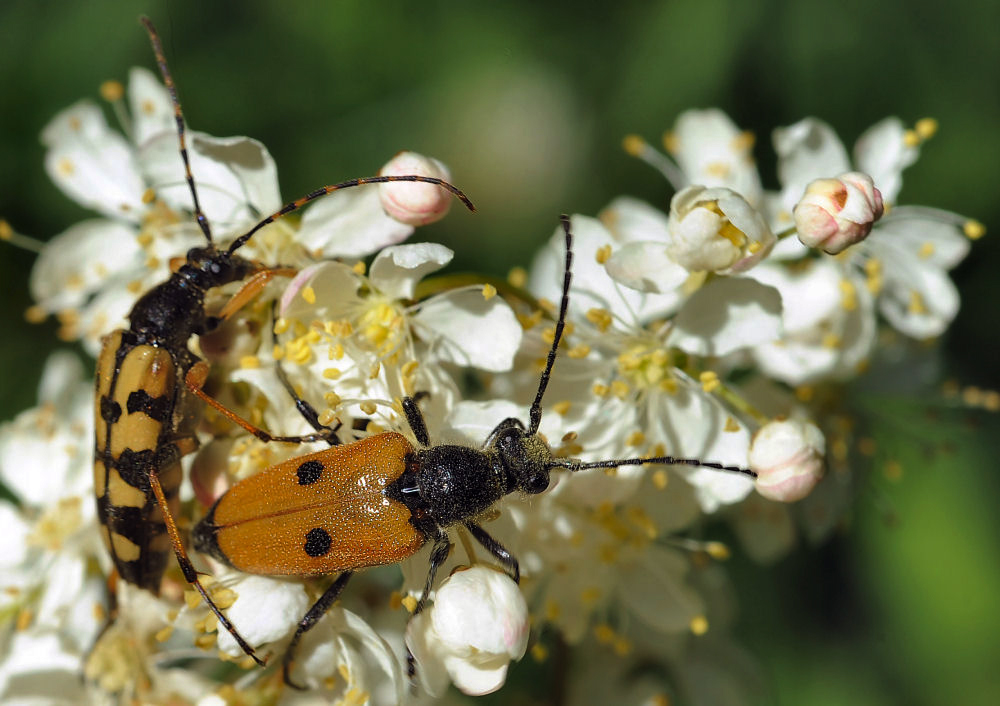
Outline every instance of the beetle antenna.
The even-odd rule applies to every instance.
[[[564,213],[560,218],[565,235],[566,256],[562,294],[559,313],[555,328],[552,345],[548,354],[545,368],[540,378],[538,390],[530,409],[528,434],[535,434],[539,427],[541,419],[541,402],[549,381],[565,325],[568,308],[571,279],[572,253],[572,244],[573,238],[570,227],[570,217]]]
[[[244,245],[257,231],[281,217],[299,209],[309,202],[338,190],[369,184],[403,181],[427,183],[437,185],[453,194],[473,213],[477,210],[471,201],[460,189],[443,179],[416,175],[386,175],[370,177],[357,178],[336,184],[322,187],[300,198],[286,204],[280,209],[262,220],[234,241],[228,248],[228,253],[231,254]]]
[[[183,161],[185,172],[185,177],[192,195],[194,208],[194,215],[209,244],[213,241],[209,223],[200,205],[195,181],[192,174],[186,143],[185,123],[175,84],[169,69],[160,38],[151,20],[145,16],[141,16],[140,20],[145,27],[150,39],[161,75],[170,95],[175,117],[180,148],[180,154]]]
[[[660,456],[643,458],[618,459],[590,462],[585,462],[574,459],[554,460],[553,467],[564,468],[572,472],[597,468],[612,468],[627,465],[664,464],[669,465],[683,465],[708,468],[721,471],[741,474],[756,479],[757,473],[745,467],[716,463],[693,458],[678,458],[670,456]]]

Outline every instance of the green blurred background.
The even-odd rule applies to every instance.
[[[942,342],[941,375],[995,389],[999,386],[997,300],[1000,159],[1000,2],[728,2],[717,0],[662,2],[366,2],[222,3],[4,0],[0,7],[0,212],[21,232],[49,238],[86,215],[52,186],[43,170],[39,131],[56,112],[83,97],[94,98],[103,79],[124,79],[130,65],[155,66],[137,14],[148,13],[160,27],[190,125],[218,136],[246,134],[263,140],[277,160],[283,196],[293,198],[321,184],[375,172],[397,149],[413,149],[443,159],[480,209],[474,216],[460,211],[422,234],[457,250],[456,267],[502,272],[522,262],[553,232],[559,212],[594,213],[619,193],[638,195],[666,209],[670,195],[661,177],[620,150],[621,137],[633,131],[654,142],[685,108],[718,106],[757,135],[762,172],[774,186],[769,131],[811,114],[825,119],[850,143],[870,124],[892,113],[910,123],[926,115],[938,119],[941,128],[906,175],[901,201],[942,207],[980,219],[989,231],[954,274],[963,296],[963,311]],[[767,687],[761,704],[1000,704],[1000,569],[996,416],[946,411],[930,421],[925,411],[940,408],[935,392],[911,387],[866,401],[880,413],[871,432],[903,464],[904,476],[893,484],[876,473],[847,531],[819,549],[803,549],[771,568],[734,561],[734,579],[743,607],[740,638],[756,655]],[[55,344],[54,325],[30,326],[23,320],[32,255],[9,247],[0,251],[5,302],[0,313],[0,419],[33,404],[39,367]]]

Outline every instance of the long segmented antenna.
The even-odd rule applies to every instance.
[[[635,465],[658,464],[695,466],[742,474],[754,479],[758,477],[757,473],[747,468],[738,466],[728,465],[691,458],[677,458],[670,456],[660,456],[644,458],[618,459],[590,462],[585,462],[578,460],[564,460],[556,462],[555,467],[564,468],[572,472],[597,468],[613,468],[626,465]]]
[[[535,434],[539,427],[541,419],[541,405],[544,394],[547,387],[565,325],[565,320],[567,315],[571,280],[572,252],[572,243],[573,239],[570,228],[570,217],[564,213],[560,218],[565,235],[566,252],[564,277],[559,315],[556,324],[553,341],[547,357],[546,366],[540,378],[538,390],[529,412],[529,434]]]
[[[393,175],[358,178],[332,185],[322,187],[300,198],[288,203],[280,209],[262,220],[234,241],[228,248],[228,253],[231,254],[244,245],[257,231],[281,217],[300,208],[309,202],[338,190],[369,184],[404,181],[411,182],[421,182],[437,185],[453,194],[472,212],[476,210],[470,199],[459,189],[447,181],[438,178],[414,175]]]
[[[209,223],[200,205],[195,181],[192,174],[186,143],[185,123],[175,84],[169,69],[160,38],[152,22],[148,17],[142,16],[140,20],[149,35],[163,81],[171,97],[177,129],[181,155],[185,171],[185,177],[192,195],[194,208],[194,215],[209,244],[213,241]]]

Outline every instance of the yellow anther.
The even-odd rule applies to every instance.
[[[908,308],[909,313],[919,315],[924,315],[928,313],[928,309],[920,292],[913,290],[910,293]]]
[[[201,595],[196,591],[192,589],[184,590],[184,601],[188,609],[192,610],[198,607],[202,601]]]
[[[289,321],[282,316],[275,321],[274,326],[274,333],[278,334],[282,334],[288,331],[289,327]]]
[[[255,355],[247,355],[241,357],[239,362],[242,369],[255,369],[260,367],[260,359]]]
[[[730,559],[731,553],[727,545],[721,542],[715,541],[706,542],[705,549],[706,553],[714,559],[720,561],[724,561]]]
[[[530,330],[541,322],[544,313],[540,310],[535,310],[530,315],[518,314],[517,317],[519,322],[524,330]]]
[[[366,266],[363,261],[359,261],[353,265],[351,269],[356,275],[363,276],[366,272]]]
[[[918,136],[923,140],[927,140],[936,134],[939,126],[937,120],[932,118],[922,118],[916,122],[914,129]]]
[[[756,142],[756,135],[751,131],[742,131],[738,136],[732,139],[731,143],[731,147],[734,151],[751,152]]]
[[[842,339],[840,335],[832,332],[826,332],[822,338],[822,346],[829,349],[835,349],[840,347],[842,343]]]
[[[595,258],[598,264],[605,264],[610,259],[612,252],[611,244],[606,244],[597,249],[595,254]]]
[[[337,417],[333,409],[329,408],[325,408],[318,416],[318,421],[325,426],[330,426],[336,421]]]
[[[482,288],[482,295],[486,301],[496,296],[497,292],[496,288],[490,284],[484,284]]]
[[[0,240],[7,241],[11,240],[13,237],[13,230],[8,221],[4,219],[0,219]]]
[[[903,472],[902,464],[898,461],[893,459],[886,462],[883,471],[885,477],[889,480],[894,481],[898,481],[902,478]]]
[[[689,624],[690,631],[697,636],[704,635],[708,630],[709,626],[707,618],[701,614],[692,618]]]
[[[546,343],[550,345],[552,344],[555,338],[555,327],[550,327],[552,328],[547,328],[542,331],[542,340]]]
[[[967,237],[972,240],[976,240],[985,235],[986,230],[984,225],[978,221],[974,220],[967,220],[963,226],[963,231],[966,236]]]
[[[904,146],[911,148],[918,146],[921,142],[921,138],[915,130],[909,129],[905,131],[904,130],[903,139]]]
[[[535,661],[540,663],[546,661],[549,654],[548,650],[543,645],[536,643],[530,648],[531,656]]]
[[[169,625],[156,632],[154,637],[155,641],[159,643],[163,643],[170,639],[173,633],[173,626]]]
[[[367,415],[372,415],[377,411],[377,406],[375,402],[370,401],[366,401],[360,404],[360,408],[363,413]]]
[[[631,653],[632,649],[632,644],[630,640],[620,635],[613,643],[613,649],[616,654],[621,657],[624,657]]]
[[[576,359],[581,359],[587,357],[591,350],[590,346],[583,344],[579,344],[569,349],[566,353],[569,358]]]
[[[762,249],[763,245],[760,241],[751,241],[747,247],[747,251],[751,254],[756,254]]]
[[[645,435],[641,430],[636,430],[628,435],[625,441],[626,446],[635,447],[645,443]]]
[[[416,372],[419,366],[419,362],[415,360],[410,360],[404,364],[401,368],[401,373],[403,377],[412,377]]]
[[[124,94],[124,88],[121,82],[114,80],[105,80],[100,86],[99,91],[102,98],[109,102],[115,102],[121,100]]]
[[[196,646],[203,650],[209,650],[216,644],[217,638],[215,634],[202,634],[195,638],[194,643]]]
[[[594,635],[598,642],[604,644],[609,644],[613,642],[616,637],[616,633],[612,627],[604,623],[600,624],[594,626]]]
[[[595,383],[592,387],[592,392],[595,396],[600,397],[604,397],[608,395],[610,391],[610,389],[608,385],[601,383]]]
[[[564,400],[556,403],[551,406],[552,410],[557,414],[563,416],[569,412],[571,405],[570,401]]]
[[[379,376],[381,365],[379,361],[376,361],[371,367],[369,371],[369,376],[368,374],[369,379],[375,379]]]
[[[918,251],[918,256],[923,259],[927,259],[933,255],[935,251],[935,247],[933,243],[929,242],[924,242],[920,247]]]
[[[15,630],[24,632],[23,631],[30,627],[34,617],[34,612],[27,608],[24,608],[19,611],[15,624]]]
[[[625,382],[620,380],[616,380],[611,383],[611,394],[612,394],[620,399],[625,399],[630,394],[631,390],[630,386]]]
[[[142,203],[147,205],[155,201],[156,197],[156,191],[151,187],[146,188],[141,197]]]
[[[663,469],[659,469],[651,475],[651,480],[655,488],[659,490],[663,490],[669,485],[669,475],[667,471]]]
[[[672,154],[676,154],[680,148],[680,141],[676,134],[671,131],[666,131],[662,137],[662,144],[665,149]]]
[[[27,322],[34,324],[39,324],[45,321],[47,317],[47,313],[44,308],[38,305],[33,305],[26,308],[24,315]]]
[[[601,590],[596,587],[588,587],[581,591],[580,598],[581,603],[586,606],[592,606],[599,600],[602,594]]]
[[[748,239],[746,234],[729,221],[727,221],[720,226],[717,234],[732,243],[735,248],[742,249],[747,243]]]
[[[405,607],[408,612],[412,614],[416,608],[417,602],[416,598],[411,595],[407,595],[402,598],[400,602],[403,607]]]
[[[63,158],[59,160],[57,165],[57,169],[61,174],[65,176],[69,176],[73,174],[75,170],[74,164],[67,158]]]
[[[522,288],[526,285],[527,279],[527,271],[522,267],[518,266],[511,269],[508,273],[507,278],[507,282],[511,285],[518,288]]]
[[[724,426],[724,432],[738,432],[741,428],[738,422],[731,416],[727,416]]]
[[[679,389],[679,385],[677,381],[674,377],[670,376],[659,381],[658,386],[660,390],[672,395],[677,393]]]
[[[611,324],[613,320],[611,313],[605,309],[597,308],[591,308],[586,313],[586,318],[602,332],[606,331]]]
[[[303,288],[301,293],[302,299],[309,304],[314,304],[316,301],[316,295],[314,290],[312,286],[307,286]]]
[[[561,439],[561,443],[564,444],[575,442],[578,437],[578,433],[575,431],[568,431]]]
[[[334,380],[338,379],[342,374],[340,370],[336,368],[327,368],[322,371],[323,377],[327,379]]]
[[[554,600],[550,599],[546,601],[545,608],[545,619],[550,622],[553,622],[559,618],[561,614],[560,605]]]
[[[630,134],[623,137],[622,147],[626,153],[634,157],[639,157],[648,146],[645,140],[639,136],[634,134]]]
[[[703,391],[707,393],[711,393],[720,387],[721,383],[717,374],[713,371],[703,371],[699,376],[699,380],[701,384]]]

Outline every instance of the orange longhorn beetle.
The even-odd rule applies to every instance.
[[[668,464],[699,466],[756,477],[750,469],[694,459],[665,456],[585,462],[577,459],[557,458],[540,435],[541,405],[564,329],[571,281],[572,241],[569,218],[562,215],[566,254],[561,303],[552,343],[529,414],[528,426],[513,417],[498,423],[480,449],[457,445],[432,446],[422,414],[414,398],[403,398],[402,407],[416,446],[399,432],[385,432],[354,442],[284,461],[238,483],[221,496],[193,531],[194,547],[246,573],[307,576],[341,573],[300,621],[283,659],[284,680],[289,684],[294,651],[303,634],[314,626],[335,602],[353,573],[359,569],[396,563],[414,554],[427,541],[433,542],[427,582],[410,618],[422,612],[438,571],[450,553],[448,528],[461,524],[508,571],[515,582],[519,581],[519,561],[478,523],[476,518],[509,493],[539,494],[549,487],[551,470],[562,469],[570,472],[627,465]],[[413,678],[416,663],[407,649],[408,674]]]

